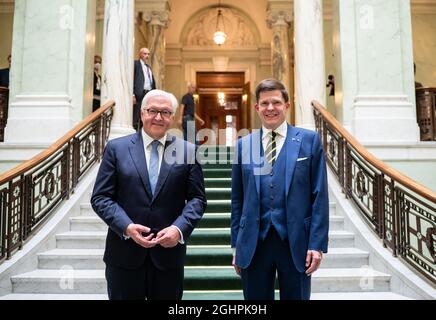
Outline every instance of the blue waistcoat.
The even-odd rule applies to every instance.
[[[271,226],[273,226],[278,233],[281,239],[284,240],[287,238],[286,208],[285,189],[285,178],[286,158],[285,154],[286,148],[286,140],[273,166],[270,174],[262,175],[260,178],[260,202],[261,206],[260,211],[261,218],[260,225],[260,232],[259,236],[263,241],[265,239]]]

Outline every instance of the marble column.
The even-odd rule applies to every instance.
[[[409,1],[397,0],[348,1],[344,0],[333,0],[334,22],[334,46],[337,53],[336,66],[338,95],[336,99],[336,107],[342,123],[349,124],[351,131],[360,142],[367,145],[373,144],[399,144],[416,143],[419,139],[419,130],[416,119],[413,68],[412,34],[411,25],[411,9]]]
[[[57,1],[45,0],[36,1],[28,0],[15,0],[12,55],[10,104],[8,121],[5,132],[5,142],[16,147],[22,145],[26,149],[33,144],[44,145],[52,143],[66,133],[76,123],[90,112],[92,104],[92,84],[94,45],[94,33],[96,4],[95,0],[83,0],[73,1],[61,0]]]
[[[166,47],[164,33],[164,28],[168,27],[169,19],[169,11],[152,11],[144,13],[144,19],[148,24],[149,28],[149,32],[148,47],[150,51],[151,66],[152,68],[156,83],[156,87],[161,89],[165,89],[165,53]]]
[[[311,105],[311,100],[316,100],[325,106],[326,100],[326,93],[325,64],[323,32],[323,13],[322,0],[294,0],[295,65],[296,115],[296,124],[299,126],[314,129],[314,124],[313,109]]]
[[[290,23],[292,18],[289,7],[289,12],[283,11],[277,11],[270,8],[267,17],[267,24],[270,29],[272,29],[271,54],[272,70],[272,76],[277,79],[283,82],[290,91],[290,80],[291,76],[290,71],[290,66],[289,33]]]
[[[102,102],[105,103],[110,100],[114,100],[116,104],[112,121],[110,139],[129,134],[133,132],[132,123],[133,99],[133,43],[134,21],[134,0],[105,0],[105,16],[103,42]]]

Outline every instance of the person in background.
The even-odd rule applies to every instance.
[[[93,112],[97,110],[101,105],[101,70],[102,60],[101,56],[95,54],[94,59],[94,65],[93,96]]]
[[[139,60],[134,61],[134,79],[133,106],[133,116],[132,125],[134,129],[138,130],[142,127],[142,123],[140,119],[141,107],[142,101],[145,95],[151,90],[156,89],[155,79],[153,73],[149,64],[150,52],[148,48],[141,48],[139,52]]]
[[[187,87],[188,91],[182,98],[180,109],[180,117],[178,122],[179,126],[181,126],[183,130],[183,135],[185,140],[195,144],[196,142],[195,135],[196,137],[195,122],[195,118],[199,121],[201,126],[204,126],[205,122],[204,120],[200,118],[196,112],[195,107],[194,92],[195,94],[196,86],[189,82]]]

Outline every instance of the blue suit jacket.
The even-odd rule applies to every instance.
[[[285,182],[287,234],[292,257],[298,272],[306,271],[305,262],[308,249],[327,251],[328,244],[329,210],[328,190],[325,160],[321,142],[319,136],[316,132],[288,125],[286,141],[280,153],[285,152],[286,160],[286,171],[282,173]],[[262,146],[261,141],[261,131],[257,130],[250,135],[246,136],[238,141],[234,163],[232,167],[231,239],[231,246],[236,249],[236,264],[242,268],[248,267],[254,255],[259,237],[260,219],[260,172],[263,165],[263,160],[260,155]]]
[[[130,223],[134,223],[144,225],[158,231],[171,225],[176,226],[182,231],[185,243],[205,211],[206,201],[202,168],[195,159],[195,146],[183,140],[170,136],[167,141],[154,196],[152,196],[141,132],[131,135],[112,140],[107,144],[101,165],[99,170],[91,199],[91,203],[94,210],[105,222],[109,226],[104,257],[104,261],[110,265],[130,269],[134,269],[143,264],[147,254],[150,255],[155,266],[162,270],[183,266],[186,253],[186,245],[179,244],[173,248],[165,248],[158,246],[148,249],[143,248],[130,239],[124,241],[123,232]]]

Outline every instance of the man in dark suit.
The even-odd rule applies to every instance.
[[[172,94],[159,90],[151,90],[144,98],[141,110],[143,129],[135,134],[112,140],[107,144],[101,165],[96,180],[91,200],[92,208],[109,226],[104,257],[109,298],[113,300],[124,299],[181,299],[183,292],[184,262],[186,254],[186,242],[205,210],[206,204],[203,173],[201,167],[195,158],[195,146],[166,133],[173,123],[178,101]]]
[[[277,271],[280,290],[280,299],[290,299],[303,300],[310,299],[311,276],[319,267],[322,257],[322,252],[327,252],[329,220],[329,206],[325,159],[319,135],[315,132],[291,126],[286,121],[286,111],[290,107],[288,92],[282,83],[274,79],[267,79],[260,82],[256,89],[256,110],[262,123],[262,128],[238,140],[235,159],[232,169],[231,245],[234,250],[233,265],[237,273],[241,275],[245,299],[274,299],[274,286]]]
[[[101,68],[102,60],[101,56],[95,54],[94,59],[94,68],[93,89],[93,107],[92,111],[94,112],[95,111],[100,107],[101,103]]]
[[[133,102],[134,106],[133,111],[133,117],[132,124],[134,129],[138,130],[142,127],[142,122],[140,121],[140,117],[142,101],[147,92],[156,88],[155,80],[150,66],[148,65],[148,61],[150,56],[150,52],[148,48],[141,48],[139,52],[140,59],[134,61],[134,89]]]
[[[0,72],[0,86],[3,87],[9,88],[10,78],[11,57],[11,55],[10,54],[8,57],[9,68],[1,69]]]

